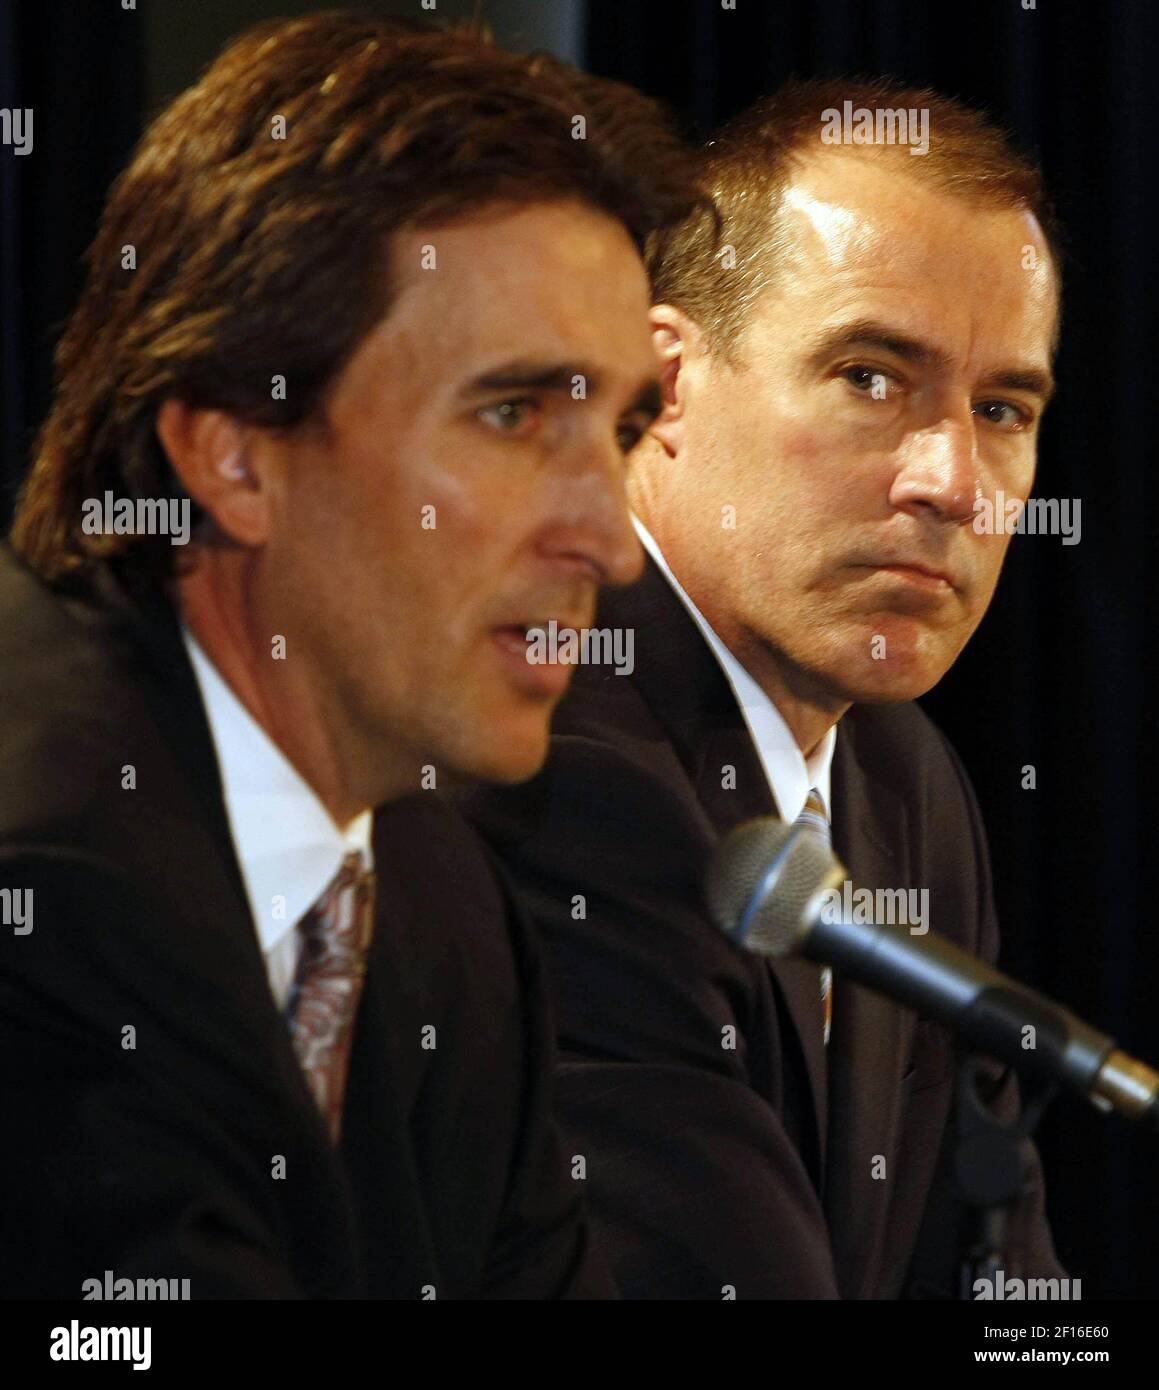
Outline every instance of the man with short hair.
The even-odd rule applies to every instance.
[[[984,834],[970,785],[952,748],[912,702],[948,670],[989,606],[1010,536],[972,526],[977,498],[1026,498],[1034,478],[1036,430],[1049,396],[1059,294],[1058,260],[1038,176],[982,117],[932,93],[836,80],[793,84],[728,125],[707,151],[707,180],[724,226],[721,241],[701,214],[654,238],[650,260],[666,410],[633,460],[629,492],[650,563],[640,584],[601,600],[598,625],[635,631],[633,674],[584,667],[557,714],[548,766],[529,784],[472,794],[468,810],[506,860],[547,939],[560,1031],[559,1103],[569,1145],[584,1155],[591,1209],[625,1295],[649,1297],[889,1297],[954,1293],[954,1250],[961,1216],[937,1172],[954,1090],[953,1040],[945,1029],[802,959],[767,962],[733,948],[702,907],[703,870],[719,838],[746,818],[774,813],[830,837],[854,884],[929,907],[920,924],[993,961],[999,944]],[[1044,1217],[1036,1156],[1027,1190],[1011,1215],[1011,1258],[1035,1274],[1059,1273]],[[882,145],[856,139],[858,111],[906,110]],[[994,1067],[995,1108],[1009,1116],[1018,1092]],[[832,117],[854,115],[849,141]]]
[[[0,1107],[4,1115],[2,1293],[80,1298],[83,1287],[132,1288],[136,1279],[188,1279],[191,1296],[610,1296],[550,1115],[551,1043],[539,954],[477,839],[427,790],[448,777],[522,778],[539,767],[567,668],[526,664],[525,628],[545,619],[589,623],[598,583],[632,580],[643,562],[624,494],[624,457],[660,408],[641,246],[699,199],[692,164],[647,99],[544,58],[509,55],[472,36],[328,14],[262,26],[240,38],[155,122],[108,198],[83,295],[58,351],[58,390],[0,569],[0,704],[5,771],[0,799],[0,885],[20,908],[0,934]]]

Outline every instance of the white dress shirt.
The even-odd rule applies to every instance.
[[[368,809],[340,830],[312,789],[234,694],[189,630],[183,627],[183,635],[204,705],[217,756],[232,839],[274,998],[281,1010],[285,1008],[302,945],[296,926],[334,878],[348,852],[359,851],[366,869],[374,867],[371,843],[372,814]]]
[[[836,725],[830,729],[807,761],[774,703],[717,635],[673,574],[655,540],[638,518],[633,515],[633,522],[642,544],[664,575],[698,627],[717,659],[735,695],[758,754],[780,817],[786,822],[795,820],[804,808],[810,789],[817,789],[831,820],[831,768],[837,733]]]

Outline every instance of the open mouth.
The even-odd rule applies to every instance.
[[[495,639],[504,649],[516,655],[526,657],[532,638],[531,634],[545,632],[548,625],[546,621],[535,621],[527,624],[512,624],[503,626],[494,630]]]
[[[553,629],[558,630],[558,623],[553,624],[551,620],[537,620],[526,623],[505,624],[491,630],[490,636],[515,687],[525,694],[537,697],[560,697],[572,677],[572,666],[565,660],[561,661],[550,643],[543,640]]]

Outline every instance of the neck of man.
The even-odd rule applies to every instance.
[[[651,470],[643,467],[633,475],[630,496],[633,510],[656,542],[675,577],[722,642],[772,701],[807,761],[831,729],[850,707],[851,702],[838,696],[804,670],[788,660],[759,635],[744,627],[734,616],[713,603],[713,585],[703,576],[695,554],[686,554],[677,530],[665,526],[663,509],[657,505]]]
[[[850,702],[836,697],[808,674],[791,663],[756,634],[744,629],[723,615],[716,620],[704,614],[721,639],[776,707],[806,760],[811,757],[825,737],[850,707]],[[689,590],[694,602],[700,607],[700,600]]]
[[[282,626],[262,619],[260,558],[256,552],[239,548],[200,546],[192,568],[176,580],[177,601],[183,621],[233,693],[316,794],[339,829],[381,798],[370,797],[353,775],[354,758],[345,756],[339,731],[344,726],[324,694],[325,687],[315,677],[308,659]],[[273,638],[280,633],[286,640],[284,659],[275,659]]]

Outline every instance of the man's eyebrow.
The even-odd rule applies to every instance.
[[[463,389],[464,396],[493,391],[522,390],[557,390],[572,393],[576,377],[583,378],[585,395],[590,398],[602,388],[602,377],[599,371],[582,362],[550,362],[515,360],[490,370],[469,381]],[[649,377],[640,384],[628,410],[646,412],[653,419],[661,413],[663,405],[660,383],[657,377]]]
[[[1044,406],[1048,403],[1055,391],[1055,382],[1051,372],[1036,368],[1028,367],[1004,369],[988,375],[986,379],[987,384],[1003,389],[1020,391],[1039,396]]]
[[[463,395],[496,390],[538,389],[572,391],[575,377],[583,377],[587,394],[592,394],[600,388],[600,374],[584,362],[547,362],[540,360],[514,360],[491,369],[472,379],[463,387]]]
[[[868,318],[837,326],[821,335],[814,341],[810,355],[812,360],[819,362],[846,348],[869,347],[889,352],[904,361],[924,366],[942,367],[948,364],[948,355],[931,344],[900,331],[881,321]],[[1055,391],[1055,382],[1049,370],[1032,367],[1009,367],[987,374],[986,382],[999,388],[1022,391],[1039,396],[1045,406]]]
[[[852,322],[838,325],[824,332],[815,339],[810,350],[810,357],[819,361],[845,348],[865,346],[884,350],[906,361],[921,365],[944,365],[948,360],[947,355],[930,344],[898,330],[881,321],[872,319],[861,319]]]

